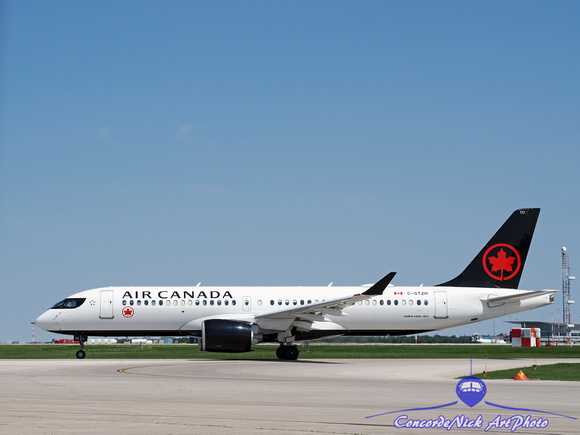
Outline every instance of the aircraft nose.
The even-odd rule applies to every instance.
[[[57,319],[58,315],[54,313],[50,313],[49,311],[46,311],[37,318],[33,323],[40,328],[44,330],[49,331],[50,329],[54,329],[57,323]]]

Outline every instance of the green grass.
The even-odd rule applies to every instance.
[[[488,358],[493,359],[530,358],[580,358],[580,346],[570,347],[564,346],[529,348],[513,348],[509,346],[487,345],[328,345],[311,343],[309,347],[300,347],[300,359],[376,358],[380,359],[399,358]],[[256,345],[251,353],[216,353],[200,352],[196,345],[121,345],[86,345],[87,358],[94,359],[258,359],[275,360],[275,345]],[[74,359],[79,345],[35,344],[33,345],[0,345],[0,359]]]
[[[474,374],[474,376],[484,379],[513,379],[521,369],[530,380],[544,380],[567,381],[580,381],[580,364],[576,363],[556,363],[558,364],[543,365],[539,364],[535,370],[533,366],[488,372],[487,378],[483,378],[483,373]]]

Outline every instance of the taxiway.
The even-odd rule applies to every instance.
[[[398,412],[371,418],[366,417],[388,412],[437,406],[459,400],[456,394],[457,376],[469,375],[469,360],[390,359],[386,360],[301,360],[293,362],[267,360],[0,360],[0,433],[21,434],[44,433],[187,434],[338,434],[435,433],[445,429],[396,429],[393,424]],[[485,400],[506,406],[545,411],[580,418],[580,383],[537,381],[486,381],[487,393]],[[514,433],[577,434],[580,427],[580,421],[548,414],[500,409],[481,403],[471,408],[460,401],[455,405],[440,409],[406,412],[410,416],[419,419],[451,418],[462,415],[474,418],[480,415],[485,423],[500,415],[506,417],[517,414],[548,418],[550,424],[544,429],[518,430]],[[487,360],[488,371],[532,365],[533,361],[503,360]],[[485,360],[473,360],[473,372],[482,372]],[[485,433],[483,429],[454,429],[454,433]],[[541,364],[560,362],[580,362],[580,360],[537,360]],[[510,433],[508,429],[491,429],[489,433]]]

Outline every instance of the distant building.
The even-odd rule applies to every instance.
[[[566,338],[568,335],[568,325],[564,323],[536,321],[509,321],[507,322],[518,326],[522,328],[540,328],[541,332],[541,339],[542,343],[557,343],[566,342]],[[571,335],[577,336],[576,331],[571,330]]]

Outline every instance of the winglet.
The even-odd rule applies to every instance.
[[[396,274],[396,272],[391,272],[388,274],[370,288],[362,294],[369,296],[375,296],[382,295],[384,291]]]

